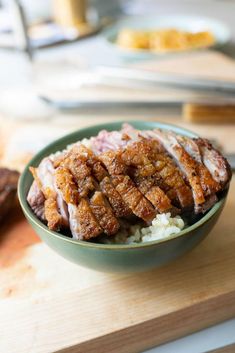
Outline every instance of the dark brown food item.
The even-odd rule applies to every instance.
[[[170,157],[163,153],[158,153],[156,157],[157,162],[155,163],[156,171],[155,177],[159,179],[159,186],[165,191],[167,195],[177,207],[181,207],[183,209],[193,208],[193,199],[192,192],[189,186],[185,182],[181,173],[178,167],[174,163]]]
[[[113,212],[112,209],[102,193],[103,192],[96,191],[94,195],[92,197],[90,201],[90,203],[92,211],[99,223],[102,228],[107,235],[111,235],[115,234],[119,230],[120,226],[118,221]]]
[[[199,147],[201,155],[202,155],[202,160],[205,166],[209,171],[212,176],[216,182],[220,184],[221,188],[226,188],[231,179],[232,175],[231,169],[228,162],[227,162],[226,158],[223,157],[219,151],[215,149],[212,145],[207,139],[197,138],[198,139],[194,139],[194,140]]]
[[[8,168],[0,168],[0,221],[4,218],[13,206],[14,206],[16,198],[17,185],[19,176],[19,174],[17,171],[6,169]]]
[[[161,195],[165,194],[165,201],[168,197],[175,205],[180,206],[184,209],[192,207],[193,203],[192,193],[190,189],[186,184],[179,170],[170,157],[166,155],[162,148],[156,140],[152,140],[142,139],[142,140],[134,143],[126,149],[123,155],[123,159],[129,163],[127,164],[137,167],[134,174],[134,180],[138,185],[139,188],[144,194],[148,191],[143,188],[143,183],[146,187],[146,181],[149,183],[151,179],[151,185],[149,185],[148,190],[153,185],[157,186],[162,190]],[[161,204],[162,196],[158,203],[163,213],[169,211],[169,208],[164,211],[164,205],[160,206]]]
[[[56,195],[53,195],[48,198],[45,201],[44,205],[45,209],[44,208],[45,215],[46,221],[47,219],[49,229],[56,231],[60,230],[61,227],[63,222],[62,218],[58,210]]]
[[[79,195],[77,186],[74,181],[73,177],[68,168],[64,167],[60,167],[56,169],[55,174],[55,178],[56,184],[58,188],[62,193],[64,201],[68,204],[68,203],[77,204],[79,199]]]
[[[205,201],[203,190],[201,184],[200,177],[197,172],[197,163],[185,150],[178,142],[175,135],[167,133],[164,133],[158,130],[155,130],[156,136],[162,143],[168,152],[174,159],[186,177],[192,189],[195,207],[202,205]]]
[[[31,169],[36,181],[32,184],[28,197],[28,201],[34,211],[42,220],[44,216],[50,229],[57,230],[68,225],[74,238],[84,240],[95,238],[103,233],[110,235],[116,234],[120,226],[135,220],[148,223],[152,221],[156,214],[170,212],[173,217],[179,213],[187,215],[189,211],[197,213],[203,213],[213,206],[217,199],[220,192],[227,188],[231,177],[231,170],[226,160],[207,140],[180,136],[172,132],[157,130],[141,132],[129,127],[119,132],[110,133],[105,131],[99,135],[94,152],[80,143],[76,143],[69,151],[64,152],[52,162],[51,158],[45,158],[36,169]],[[104,142],[108,137],[108,143]]]
[[[147,222],[152,220],[155,217],[156,213],[152,205],[137,188],[134,183],[129,176],[125,175],[120,175],[112,177],[112,181],[116,189],[121,196],[124,201],[129,207],[136,216],[142,219]]]
[[[176,136],[178,141],[190,156],[196,160],[197,164],[197,172],[199,176],[201,181],[201,185],[204,193],[207,196],[214,194],[220,190],[220,184],[215,180],[213,178],[208,169],[204,165],[199,147],[195,141],[187,137],[180,136]]]
[[[121,196],[118,192],[113,185],[111,180],[109,177],[105,177],[100,183],[100,187],[104,195],[107,197],[116,217],[125,217],[131,215],[132,212]]]
[[[73,205],[69,203],[70,225],[71,231],[74,237],[81,240],[88,240],[92,238],[96,237],[103,232],[103,231],[95,217],[92,211],[88,201],[85,199],[81,199],[78,205],[78,206]]]
[[[126,174],[127,171],[127,167],[125,163],[123,162],[122,157],[122,151],[110,151],[102,153],[99,157],[101,161],[102,161],[108,171],[110,175],[119,175]]]
[[[63,199],[62,195],[60,191],[56,186],[55,177],[55,170],[52,161],[48,158],[44,158],[39,165],[38,168],[30,167],[30,170],[34,177],[37,184],[38,189],[43,193],[45,199],[44,204],[44,215],[50,229],[56,231],[61,229],[59,228],[67,227],[69,223],[68,220],[68,213],[67,209],[68,207],[66,203]],[[33,199],[31,194],[31,199],[27,198],[30,205],[31,205]],[[32,192],[31,188],[29,192]]]
[[[82,197],[86,197],[89,193],[90,191],[95,190],[95,186],[93,177],[91,175],[91,169],[87,166],[86,162],[86,158],[81,157],[79,154],[75,153],[71,153],[68,158],[67,157],[64,164],[70,170],[77,184],[79,192]]]

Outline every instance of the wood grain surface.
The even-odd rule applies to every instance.
[[[135,353],[190,333],[234,316],[235,312],[235,220],[234,216],[235,204],[235,180],[233,180],[226,207],[218,223],[207,239],[186,256],[163,268],[136,275],[118,275],[98,273],[75,265],[57,255],[39,240],[25,220],[19,209],[15,210],[1,228],[0,255],[0,311],[1,315],[0,326],[0,351],[10,353],[50,353],[54,352],[79,353]],[[184,123],[179,119],[165,117],[161,119],[152,116],[151,120],[163,120],[187,127],[203,135],[219,139],[227,151],[235,151],[234,125],[208,128],[199,124],[195,128],[189,123]],[[12,124],[2,153],[3,161],[15,166],[18,162],[21,167],[32,151],[30,142],[17,154],[17,136],[23,136],[22,131],[29,129],[29,124],[21,124],[15,128]],[[76,118],[68,117],[66,121],[60,118],[47,124],[39,123],[31,124],[30,128],[36,136],[39,128],[48,130],[49,124],[56,134],[64,134],[71,130],[99,122],[93,117],[82,118],[79,114]],[[115,114],[111,117],[102,116],[101,122],[119,119]],[[133,115],[131,119],[137,118]]]

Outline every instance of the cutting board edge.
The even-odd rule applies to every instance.
[[[190,309],[187,307],[161,317],[148,320],[142,323],[137,324],[124,329],[113,332],[73,346],[54,351],[53,353],[112,353],[139,353],[145,350],[179,338],[232,318],[235,316],[235,290],[222,294],[218,297],[209,298],[208,300],[194,304]],[[172,326],[176,328],[174,332],[166,330],[170,320]],[[213,306],[217,307],[213,310],[208,310]],[[204,316],[204,322],[202,325],[202,319]],[[158,329],[158,335],[154,334]],[[135,339],[138,334],[138,340]]]

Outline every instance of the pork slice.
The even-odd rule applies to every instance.
[[[63,161],[63,166],[64,166],[69,169],[73,177],[73,178],[77,185],[79,194],[82,197],[87,197],[97,188],[97,184],[93,176],[92,175],[91,169],[87,164],[88,155],[86,153],[82,153],[80,149],[80,145],[77,145],[68,152]]]
[[[167,212],[171,210],[175,212],[175,207],[173,207],[169,198],[166,194],[164,190],[168,191],[169,187],[165,183],[165,190],[162,189],[162,187],[164,180],[158,172],[157,174],[157,167],[159,171],[159,165],[155,165],[156,161],[159,161],[159,155],[162,156],[162,153],[158,153],[161,149],[158,141],[151,139],[146,139],[142,138],[141,140],[128,145],[122,154],[122,160],[129,166],[134,167],[134,170],[132,170],[131,176],[138,188],[144,195],[153,205],[158,212]],[[174,171],[168,167],[167,169],[171,175]],[[166,164],[165,160],[161,167],[161,171]],[[175,194],[175,198],[178,196]]]
[[[192,208],[193,203],[192,192],[189,186],[186,184],[180,171],[171,158],[163,152],[162,147],[159,147],[159,143],[156,144],[151,143],[151,149],[149,153],[145,149],[145,152],[148,156],[152,162],[154,166],[156,171],[153,176],[156,181],[156,185],[160,187],[166,194],[168,196],[175,206],[179,206],[184,209]]]
[[[199,147],[202,158],[202,160],[204,164],[207,168],[215,181],[220,184],[221,188],[223,189],[227,187],[230,181],[232,175],[231,168],[228,162],[227,162],[226,158],[223,157],[219,151],[215,149],[207,139],[197,138],[193,140],[195,141],[195,142],[198,146]]]
[[[127,139],[123,137],[124,133],[126,136],[126,132],[120,131],[112,131],[110,132],[102,129],[96,137],[91,137],[90,141],[92,146],[92,149],[97,156],[101,153],[112,150],[114,151],[119,149],[125,147],[127,143]]]
[[[102,193],[103,192],[97,191],[96,191],[90,200],[90,204],[92,211],[99,223],[102,228],[107,235],[114,235],[118,230],[120,226],[118,221],[113,212],[112,209]]]
[[[195,207],[204,203],[205,199],[199,176],[197,170],[197,163],[185,150],[179,143],[175,137],[170,134],[163,132],[159,130],[154,130],[155,136],[162,144],[167,151],[174,159],[177,164],[187,178],[192,190],[194,201]]]
[[[61,228],[63,222],[61,214],[59,212],[57,201],[55,196],[51,195],[47,198],[46,199],[44,205],[44,209],[45,217],[47,221],[48,228],[51,230],[55,231],[59,231]]]
[[[132,212],[127,204],[126,204],[121,196],[115,188],[111,181],[110,177],[105,177],[100,183],[100,188],[103,193],[107,198],[111,206],[116,217],[124,217],[128,216],[132,214]]]
[[[55,180],[57,188],[61,191],[64,200],[67,204],[71,203],[76,205],[78,203],[79,197],[78,189],[76,184],[73,179],[73,177],[68,168],[60,166],[55,171]]]
[[[178,169],[173,163],[170,158],[166,157],[166,164],[164,168],[158,173],[162,180],[162,183],[160,184],[165,192],[167,193],[168,197],[178,205],[179,204],[182,209],[187,209],[193,207],[193,199],[192,192],[189,186],[185,182]]]
[[[145,196],[154,206],[159,213],[164,213],[168,212],[172,213],[175,208],[172,206],[171,201],[168,196],[164,193],[164,191],[157,186],[153,186],[145,195]]]
[[[89,159],[88,162],[88,166],[91,167],[92,171],[92,173],[97,181],[99,182],[103,180],[108,174],[106,170],[103,166],[101,162],[98,160],[93,159]]]
[[[125,175],[121,175],[112,177],[112,181],[116,189],[123,199],[124,201],[129,207],[136,216],[142,219],[147,222],[151,221],[155,217],[156,213],[155,209],[152,205],[137,188],[134,183],[129,176]]]
[[[88,173],[85,177],[91,173],[98,182],[99,182],[106,176],[108,176],[108,173],[97,156],[94,154],[92,150],[83,145],[84,144],[79,143],[74,146],[73,151],[82,157],[84,161],[85,161],[88,168]]]
[[[99,155],[99,158],[102,162],[108,171],[110,175],[115,175],[126,174],[127,172],[127,167],[125,163],[123,162],[122,157],[122,151],[108,151]]]
[[[150,176],[155,172],[155,168],[148,155],[150,153],[152,146],[150,145],[152,141],[139,141],[133,143],[126,147],[126,149],[122,152],[121,157],[122,160],[125,165],[130,167],[134,167],[138,168],[138,175],[145,177]]]
[[[41,162],[37,168],[31,168],[32,173],[33,172],[35,179],[39,187],[43,193],[46,200],[49,199],[51,200],[46,203],[45,201],[45,217],[52,230],[58,230],[62,227],[68,227],[68,212],[67,205],[63,198],[62,194],[56,185],[55,178],[55,170],[52,162],[49,157],[45,157]],[[55,223],[55,219],[59,223],[57,224]],[[57,213],[57,216],[54,215]]]
[[[207,197],[205,202],[201,205],[197,206],[196,214],[197,213],[204,213],[208,211],[218,200],[218,198],[216,194],[212,194]]]
[[[174,208],[171,203],[171,201],[164,191],[156,184],[156,180],[153,175],[148,177],[136,177],[133,179],[135,184],[138,188],[141,193],[148,199],[155,208],[158,213],[170,212],[174,210]]]
[[[27,201],[34,213],[40,220],[44,221],[46,220],[45,217],[44,208],[45,198],[43,193],[38,186],[36,181],[34,180],[31,186],[27,196]]]
[[[201,185],[206,196],[213,194],[219,191],[220,189],[220,184],[215,180],[213,178],[209,171],[203,163],[199,147],[196,142],[188,137],[184,136],[175,135],[178,141],[181,145],[186,151],[197,163],[197,170],[200,177]]]
[[[103,231],[95,217],[92,211],[88,201],[85,199],[81,199],[78,205],[69,204],[68,206],[69,216],[70,228],[73,238],[81,240],[89,240],[96,237],[103,232]]]

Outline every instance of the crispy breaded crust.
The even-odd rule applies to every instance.
[[[96,237],[103,232],[103,231],[95,217],[90,206],[88,201],[85,199],[81,199],[77,207],[76,212],[76,216],[78,220],[79,224],[79,239],[84,240],[88,240],[92,238]]]
[[[45,217],[48,223],[48,227],[53,230],[58,230],[63,226],[62,217],[69,222],[72,235],[77,239],[88,240],[96,237],[102,233],[109,235],[115,234],[126,217],[135,215],[146,222],[152,221],[156,214],[170,212],[172,216],[180,212],[189,211],[194,207],[195,213],[204,213],[217,201],[217,192],[226,188],[231,177],[231,171],[229,165],[220,153],[214,149],[207,140],[179,136],[175,133],[157,129],[159,130],[138,132],[131,136],[124,136],[127,142],[122,144],[121,133],[118,134],[119,141],[110,139],[107,146],[94,154],[92,150],[78,142],[54,159],[53,165],[50,157],[44,159],[37,168],[30,168],[38,186],[45,198]],[[32,198],[31,203],[33,208],[34,202]]]
[[[150,221],[151,220],[155,217],[156,213],[152,205],[143,195],[138,189],[128,175],[120,175],[118,176],[114,176],[112,179],[114,185],[119,194],[120,194],[125,202],[130,208],[135,215],[142,219],[146,221]]]
[[[123,217],[128,216],[132,213],[130,209],[113,185],[111,179],[108,177],[106,177],[101,181],[100,186],[102,191],[109,201],[109,202],[113,209],[114,213],[116,217]]]
[[[99,157],[103,164],[104,164],[110,175],[115,175],[126,174],[127,170],[127,167],[125,163],[123,162],[122,157],[122,151],[109,151],[101,154]]]
[[[58,211],[57,203],[56,198],[55,198],[52,196],[45,200],[44,207],[44,209],[45,217],[48,223],[48,227],[50,230],[57,231],[60,229],[62,222],[63,221],[61,216]]]
[[[63,196],[64,201],[68,204],[69,203],[77,205],[79,198],[78,188],[76,184],[73,179],[73,177],[68,168],[64,167],[61,166],[56,169],[55,174],[56,185],[61,192]]]
[[[120,227],[119,223],[116,217],[115,217],[111,207],[110,206],[104,196],[101,191],[96,191],[92,197],[90,201],[91,208],[96,218],[106,234],[108,235],[112,235],[116,233]]]

